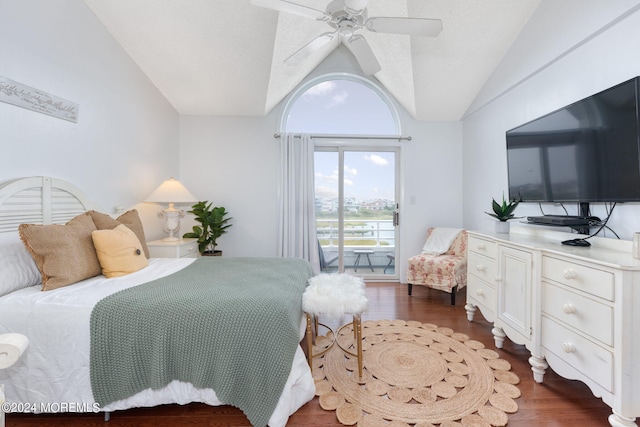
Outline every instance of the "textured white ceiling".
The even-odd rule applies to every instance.
[[[335,49],[336,45],[329,45],[295,68],[284,64],[283,60],[316,36],[331,29],[327,24],[254,6],[247,0],[83,0],[97,17],[180,114],[262,116],[274,107]],[[467,109],[539,4],[539,0],[370,0],[368,7],[369,16],[406,16],[420,18],[440,18],[443,22],[443,31],[437,38],[422,38],[362,31],[383,68],[374,76],[404,108],[418,120],[433,121],[459,120]],[[298,3],[324,10],[329,0],[295,0]]]

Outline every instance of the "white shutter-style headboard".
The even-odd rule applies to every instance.
[[[17,179],[0,183],[0,233],[17,231],[19,225],[23,223],[38,224],[64,224],[76,216],[88,210],[97,209],[95,204],[89,200],[82,191],[75,186],[63,180],[50,177],[39,176]]]

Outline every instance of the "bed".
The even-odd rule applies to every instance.
[[[146,265],[128,274],[110,277],[100,274],[46,291],[41,290],[52,282],[51,276],[42,281],[42,262],[28,253],[16,230],[23,224],[70,224],[90,212],[97,212],[96,207],[78,188],[68,182],[48,177],[32,177],[0,183],[0,333],[20,333],[29,337],[29,347],[13,366],[0,371],[0,384],[4,384],[7,403],[31,403],[36,411],[105,412],[106,419],[111,412],[136,407],[151,407],[163,404],[200,402],[212,405],[230,404],[243,410],[253,425],[277,427],[286,425],[288,417],[314,396],[315,385],[299,342],[304,334],[301,295],[312,272],[307,262],[292,259],[211,257],[167,259],[138,257]],[[129,232],[141,232],[122,219]],[[74,270],[76,262],[66,265],[64,270]],[[270,292],[256,292],[255,285]]]

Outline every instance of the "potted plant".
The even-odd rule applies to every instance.
[[[200,201],[192,206],[192,210],[187,212],[194,214],[195,220],[202,225],[193,226],[192,232],[186,233],[182,236],[185,238],[196,238],[198,241],[198,249],[202,256],[222,256],[222,250],[216,250],[217,243],[217,239],[221,236],[226,233],[228,228],[232,225],[228,223],[232,218],[227,217],[228,213],[224,207],[210,207],[213,205],[207,201]]]
[[[507,202],[505,198],[503,193],[502,203],[501,204],[492,199],[492,207],[493,213],[485,212],[489,215],[497,219],[496,228],[496,233],[509,233],[510,226],[507,220],[519,218],[514,216],[514,210],[516,209],[520,202],[515,200]]]

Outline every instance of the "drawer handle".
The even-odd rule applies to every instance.
[[[565,353],[575,353],[576,351],[575,345],[571,343],[566,343],[566,342],[562,344],[562,348]]]
[[[563,312],[566,314],[575,314],[577,310],[576,311],[576,307],[572,304],[571,304],[568,303],[563,305]]]
[[[477,289],[476,291],[476,295],[480,296],[484,296],[485,294],[485,292],[481,289]]]
[[[478,264],[476,267],[477,270],[482,272],[486,271],[486,266],[482,265],[483,264]]]
[[[477,249],[480,250],[484,250],[486,249],[486,245],[481,243],[477,244]]]
[[[562,275],[565,279],[570,280],[574,279],[577,277],[577,273],[572,269],[565,269],[562,274]]]
[[[500,276],[496,276],[495,278],[494,276],[494,280],[495,282],[499,282],[501,281],[501,277]]]
[[[188,252],[193,252],[195,249],[196,248],[192,246],[187,248]]]

